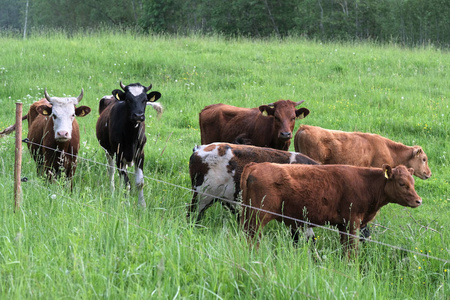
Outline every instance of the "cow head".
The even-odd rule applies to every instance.
[[[408,167],[410,167],[414,169],[414,175],[424,180],[430,178],[432,174],[432,173],[428,165],[428,160],[427,156],[423,150],[420,146],[414,146],[413,149],[412,154],[408,161]]]
[[[53,121],[53,128],[55,136],[55,140],[59,142],[66,142],[72,138],[72,124],[76,116],[81,117],[85,116],[90,113],[91,109],[86,106],[74,107],[82,100],[84,91],[81,89],[81,94],[77,97],[50,97],[45,88],[45,97],[51,105],[41,105],[37,108],[37,112],[45,116],[50,116]]]
[[[305,117],[309,114],[309,110],[305,108],[296,109],[294,108],[304,102],[304,100],[298,102],[294,102],[290,100],[280,100],[278,101],[267,105],[263,105],[259,106],[259,109],[263,115],[271,116],[274,120],[274,128],[277,135],[277,139],[283,142],[290,140],[292,137],[292,133],[294,129],[296,119],[301,119]]]
[[[148,102],[154,102],[158,100],[161,96],[160,92],[154,91],[147,94],[147,92],[151,89],[152,85],[147,87],[143,86],[139,83],[130,84],[126,86],[121,83],[120,81],[120,85],[123,91],[118,89],[111,92],[115,98],[126,103],[128,118],[131,123],[139,123],[145,121],[145,109]]]
[[[387,180],[384,190],[390,202],[399,204],[403,206],[416,207],[420,206],[423,200],[419,197],[414,188],[414,179],[412,176],[414,173],[414,169],[410,168],[400,165],[394,168],[386,164],[385,163],[382,167],[384,175]]]

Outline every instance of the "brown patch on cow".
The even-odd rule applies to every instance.
[[[209,146],[204,148],[205,153],[206,152],[210,152],[216,149],[217,146],[213,144],[209,145]]]

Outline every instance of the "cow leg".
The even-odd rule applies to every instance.
[[[304,231],[305,237],[307,242],[311,240],[315,245],[316,239],[315,241],[315,236],[314,232],[312,228],[308,226],[304,226]],[[300,231],[301,227],[297,226],[291,226],[291,237],[292,235],[294,245],[297,246],[298,244]]]
[[[144,185],[144,178],[143,171],[142,169],[137,167],[136,170],[135,180],[137,189],[138,189],[138,203],[141,207],[145,208],[146,207],[146,203],[144,197],[143,189]]]
[[[114,180],[114,176],[116,168],[114,158],[115,157],[108,154],[110,153],[106,152],[106,156],[108,161],[108,173],[110,178],[110,182],[111,190],[114,191],[115,187]]]
[[[204,197],[200,199],[198,206],[199,213],[198,214],[196,221],[198,224],[203,217],[206,210],[207,209],[214,204],[215,200],[215,198],[208,196],[204,196]]]
[[[348,258],[356,257],[358,248],[358,243],[359,239],[355,238],[356,233],[360,229],[356,227],[354,222],[350,222],[349,228],[348,228],[344,225],[339,225],[338,228],[341,233],[340,234],[341,245],[343,246],[343,250],[347,253]],[[346,234],[347,232],[347,228],[348,230],[348,234]]]
[[[143,149],[140,153],[140,156],[135,157],[135,179],[136,187],[138,191],[138,205],[139,205],[144,208],[146,207],[146,202],[144,198],[144,194],[143,190],[144,186],[144,179],[143,170],[144,160],[144,156]]]
[[[193,214],[196,211],[198,203],[198,193],[196,192],[194,192],[192,198],[191,203],[190,205],[186,205],[188,206],[187,211],[186,217],[188,222],[189,222],[192,212]],[[193,190],[195,189],[193,186]]]

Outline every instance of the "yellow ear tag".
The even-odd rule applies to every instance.
[[[304,117],[304,113],[303,113],[296,118],[298,119],[303,119]]]
[[[154,96],[148,101],[153,102],[155,101],[155,96]]]
[[[389,170],[385,170],[385,178],[388,179],[389,179],[388,174],[387,175],[388,171]]]
[[[49,115],[48,111],[47,110],[43,110],[42,113],[44,115]]]
[[[268,114],[266,110],[265,109],[262,113],[263,116],[268,116]]]
[[[115,97],[117,100],[121,100],[120,99],[118,95],[117,93],[115,96]]]
[[[83,110],[81,114],[78,116],[81,117],[85,116],[85,111]]]

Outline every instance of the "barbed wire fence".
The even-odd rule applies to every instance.
[[[399,246],[386,243],[369,238],[354,235],[344,231],[339,231],[338,229],[327,226],[312,223],[312,222],[294,218],[266,210],[261,208],[253,207],[237,201],[227,199],[206,193],[195,191],[191,188],[190,188],[156,178],[144,175],[145,179],[153,181],[157,183],[165,184],[173,187],[177,189],[181,189],[191,193],[196,192],[205,196],[212,197],[218,200],[238,206],[269,214],[296,222],[308,226],[324,229],[324,230],[349,236],[350,237],[393,249],[406,252],[416,256],[418,256],[448,264],[450,260],[445,259],[425,253],[412,250]],[[68,155],[89,163],[103,166],[107,168],[112,168],[109,164],[99,162],[95,160],[80,156],[64,152],[58,149],[56,149],[32,142],[27,139],[22,139],[22,142],[36,145],[46,149],[58,152],[62,155]],[[432,228],[428,225],[424,226],[420,224],[409,214],[412,219],[418,226],[439,234],[443,242],[442,234],[439,231]],[[81,203],[79,204],[85,206],[104,214],[114,217],[116,217],[108,212],[102,211],[95,207],[86,203]],[[130,223],[127,218],[126,222],[149,233],[156,233],[135,223]],[[183,204],[182,206],[172,207],[172,209],[184,207],[185,208],[190,204]],[[129,174],[135,175],[135,172],[128,171]],[[114,168],[120,171],[116,166]],[[118,220],[122,222],[126,220]]]

